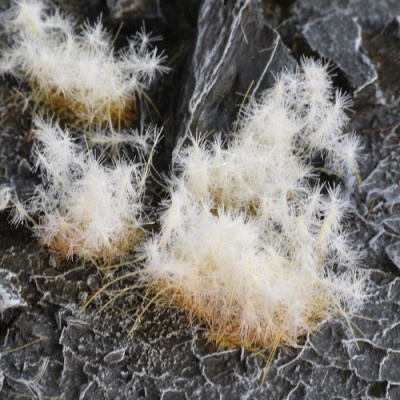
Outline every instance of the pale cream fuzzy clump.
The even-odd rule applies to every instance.
[[[143,31],[130,40],[127,48],[115,55],[111,37],[103,28],[100,21],[93,25],[86,24],[78,34],[74,21],[70,18],[62,16],[59,10],[49,13],[46,4],[38,0],[18,0],[15,5],[9,12],[5,24],[6,31],[12,35],[13,46],[3,52],[0,62],[0,73],[13,74],[29,83],[32,90],[31,98],[35,101],[44,102],[63,115],[68,114],[88,125],[106,123],[117,126],[135,118],[135,98],[154,78],[157,72],[164,72],[169,69],[161,64],[165,57],[154,48],[150,47],[151,38]]]
[[[86,150],[76,143],[69,133],[61,128],[58,123],[47,122],[37,117],[35,121],[36,152],[36,168],[40,168],[45,181],[43,185],[37,187],[33,196],[25,205],[15,204],[15,224],[26,218],[34,224],[33,228],[43,245],[47,246],[50,251],[63,258],[75,257],[87,260],[102,259],[110,262],[116,257],[123,257],[138,244],[144,233],[144,225],[148,223],[144,207],[145,183],[150,172],[148,164],[126,160],[115,161],[112,166],[106,166],[90,150]],[[153,140],[157,141],[158,132],[153,130]]]
[[[172,306],[184,309],[207,324],[209,337],[220,346],[242,346],[252,349],[296,345],[301,336],[317,329],[321,322],[333,315],[344,314],[356,308],[362,302],[364,282],[356,268],[359,256],[341,225],[351,206],[349,199],[341,194],[340,188],[326,188],[315,180],[317,172],[309,160],[321,154],[329,167],[345,175],[356,174],[360,142],[353,136],[342,133],[348,119],[345,113],[350,101],[338,92],[334,93],[325,65],[305,59],[301,71],[282,73],[274,86],[257,101],[252,101],[242,113],[237,132],[225,147],[220,140],[210,143],[193,138],[192,146],[179,150],[176,170],[169,182],[170,196],[160,216],[161,230],[145,248],[147,259],[143,278],[158,297]]]

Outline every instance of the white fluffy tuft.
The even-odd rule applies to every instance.
[[[51,123],[36,117],[35,123],[37,144],[35,152],[36,156],[36,168],[40,168],[47,184],[37,187],[34,195],[24,208],[31,218],[39,218],[34,228],[42,243],[55,253],[62,257],[74,257],[92,260],[99,258],[110,261],[116,257],[123,257],[136,246],[144,231],[143,225],[147,223],[143,203],[145,192],[145,182],[149,172],[149,166],[125,160],[116,161],[113,166],[106,166],[88,150],[82,149],[58,123]],[[154,140],[158,137],[154,129]]]
[[[210,338],[219,345],[263,348],[297,344],[299,337],[318,328],[320,322],[328,317],[354,308],[363,296],[363,280],[356,272],[358,256],[342,227],[342,221],[349,209],[350,201],[341,195],[339,188],[327,189],[311,178],[318,173],[308,161],[321,153],[332,166],[344,174],[357,173],[359,140],[342,132],[347,119],[345,112],[349,100],[339,93],[332,96],[332,84],[327,73],[327,66],[311,60],[304,60],[301,71],[281,73],[274,87],[265,93],[259,102],[252,101],[242,113],[238,132],[225,148],[218,139],[213,145],[192,137],[192,146],[179,150],[177,170],[169,182],[171,196],[161,213],[161,231],[145,249],[148,260],[144,270],[144,278],[153,290],[162,291],[173,306],[181,307],[208,324]],[[338,263],[346,271],[340,275],[331,272]]]
[[[62,16],[58,10],[50,14],[43,2],[36,0],[19,0],[9,12],[5,25],[6,31],[12,36],[13,46],[4,52],[0,64],[0,73],[9,73],[26,78],[33,91],[32,98],[36,101],[43,101],[59,112],[71,114],[88,125],[103,123],[117,124],[134,118],[135,96],[153,80],[157,72],[166,72],[169,68],[161,65],[165,58],[156,48],[152,49],[150,45],[151,39],[143,32],[139,32],[129,43],[128,48],[115,55],[110,35],[104,30],[100,21],[93,26],[85,24],[80,33],[77,33],[72,19]]]

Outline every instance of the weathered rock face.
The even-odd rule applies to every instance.
[[[106,9],[94,5],[80,11],[92,15],[99,11],[118,28],[121,19],[140,19],[139,14],[159,23],[155,31],[165,37],[158,47],[165,46],[173,69],[169,75],[159,80],[149,93],[165,124],[163,146],[159,152],[159,168],[170,169],[174,146],[183,144],[189,133],[221,132],[227,135],[235,120],[245,93],[256,94],[269,87],[282,68],[293,68],[302,54],[330,59],[337,75],[336,83],[355,97],[351,125],[363,138],[365,158],[360,168],[364,186],[352,194],[356,203],[356,216],[351,223],[353,234],[365,251],[363,267],[368,273],[371,295],[351,323],[341,320],[327,322],[318,333],[306,338],[302,349],[277,350],[264,384],[260,386],[265,360],[241,350],[217,351],[203,339],[200,328],[190,329],[187,319],[181,312],[148,309],[133,335],[127,333],[145,305],[136,293],[118,299],[107,311],[98,311],[109,297],[101,296],[81,314],[77,315],[85,299],[105,284],[97,269],[66,262],[58,266],[36,243],[28,229],[9,227],[5,212],[0,215],[0,398],[13,399],[20,395],[59,397],[66,399],[302,399],[361,398],[400,399],[400,239],[400,131],[399,127],[400,63],[399,2],[394,0],[378,2],[371,0],[297,0],[282,8],[273,1],[264,1],[264,9],[255,1],[188,1],[168,0],[129,2],[108,0]],[[6,102],[15,81],[1,81],[0,154],[0,183],[11,183],[22,199],[29,195],[40,178],[30,172],[32,143],[25,139],[30,129],[30,113],[21,116],[21,104]],[[76,0],[62,4],[76,8]],[[143,107],[143,119],[150,118]],[[125,281],[121,285],[136,283]]]
[[[160,4],[159,0],[107,0],[107,6],[108,6],[111,18],[118,20],[126,20],[140,18],[160,18],[161,16]]]
[[[229,2],[225,5],[218,5],[204,1],[199,11],[196,43],[194,44],[179,110],[182,117],[179,133],[179,140],[183,141],[190,133],[203,132],[229,132],[239,110],[239,105],[243,102],[245,93],[253,95],[264,89],[268,88],[274,81],[274,76],[284,68],[294,68],[295,62],[282,42],[278,33],[268,26],[265,22],[258,1]]]
[[[400,42],[400,22],[399,17],[395,17],[385,25],[385,27],[370,41],[370,48],[373,53],[379,62],[378,67],[378,72],[380,76],[380,83],[383,89],[391,95],[395,103],[398,98],[400,87],[400,74],[399,70],[400,62],[399,56]]]
[[[306,24],[303,29],[302,34],[312,50],[325,59],[330,60],[337,66],[346,77],[355,94],[361,91],[368,85],[372,85],[378,78],[372,63],[368,58],[362,48],[361,26],[351,17],[342,11],[338,11],[316,19]]]

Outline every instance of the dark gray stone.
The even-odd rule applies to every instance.
[[[126,20],[140,18],[161,18],[160,1],[158,0],[107,0],[107,6],[109,10],[111,17],[116,20]]]
[[[380,373],[380,380],[387,381],[392,384],[399,385],[400,383],[400,370],[398,367],[400,364],[400,353],[389,350],[386,356],[382,361]]]
[[[386,231],[390,233],[393,233],[393,235],[400,235],[400,219],[398,218],[389,218],[385,220],[384,219],[383,226],[384,226]]]
[[[367,341],[358,340],[358,342],[350,341],[348,343],[348,348],[350,357],[350,363],[351,367],[355,372],[358,377],[370,381],[380,381],[380,374],[382,362],[387,355],[387,352],[383,349],[377,348],[372,344]]]
[[[274,75],[278,74],[283,68],[294,68],[296,64],[277,32],[265,23],[261,8],[256,0],[249,0],[241,2],[204,2],[200,8],[197,29],[197,37],[188,71],[188,75],[184,82],[184,91],[180,103],[179,113],[182,117],[179,132],[178,146],[184,142],[190,134],[213,132],[221,132],[226,134],[230,130],[239,110],[239,106],[245,99],[244,94],[254,95],[271,86],[274,81]]]
[[[378,2],[374,0],[338,0],[334,2],[330,0],[321,0],[317,3],[312,0],[297,0],[294,4],[294,15],[304,23],[307,19],[315,19],[340,10],[349,16],[357,18],[366,29],[377,29],[381,28],[383,24],[387,23],[390,19],[392,15],[397,15],[400,11],[400,3],[396,0],[384,0]]]
[[[24,307],[28,304],[20,297],[18,288],[15,288],[10,281],[16,278],[15,274],[7,270],[0,269],[0,316],[2,316],[6,310],[15,308],[19,308]]]
[[[380,78],[380,84],[381,86],[387,94],[389,100],[392,101],[396,99],[400,93],[400,23],[399,16],[391,20],[371,41],[370,47],[370,51],[379,62],[378,64],[378,71]]]
[[[321,57],[334,63],[341,71],[348,81],[355,94],[365,89],[368,85],[372,85],[378,78],[372,63],[368,58],[362,46],[362,30],[360,25],[352,18],[342,11],[338,11],[326,16],[313,20],[305,25],[302,32],[311,49]]]
[[[386,253],[394,264],[400,269],[400,241],[395,243],[394,243],[386,247],[385,250]]]

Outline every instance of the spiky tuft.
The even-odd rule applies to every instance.
[[[169,182],[170,196],[161,213],[161,230],[145,248],[147,260],[142,277],[151,290],[162,295],[171,306],[182,308],[207,324],[209,337],[221,346],[242,346],[252,349],[297,344],[301,336],[317,329],[322,321],[333,315],[341,314],[355,308],[363,299],[363,278],[357,271],[358,254],[341,225],[350,207],[350,201],[339,188],[326,188],[320,183],[313,183],[318,172],[309,162],[317,155],[323,155],[332,168],[337,168],[344,176],[356,173],[360,142],[353,136],[342,133],[348,118],[345,113],[349,100],[338,92],[334,94],[326,66],[310,60],[304,60],[300,71],[282,73],[274,86],[263,95],[260,101],[251,101],[242,113],[238,132],[224,148],[219,140],[212,144],[192,137],[192,146],[180,150],[177,155],[177,168]],[[341,274],[333,273],[337,264],[345,271]]]
[[[12,36],[13,46],[4,51],[0,63],[0,73],[12,74],[28,82],[32,90],[31,99],[37,102],[44,102],[61,115],[70,115],[87,125],[98,124],[108,124],[114,126],[120,126],[136,117],[136,97],[154,78],[157,72],[166,72],[168,68],[161,65],[165,58],[156,48],[151,48],[151,41],[148,36],[141,32],[131,39],[127,48],[115,55],[110,35],[104,29],[100,21],[93,25],[85,24],[78,34],[74,21],[70,18],[62,16],[58,8],[51,14],[44,2],[37,0],[18,0],[15,6],[9,12],[5,24],[6,31]]]

